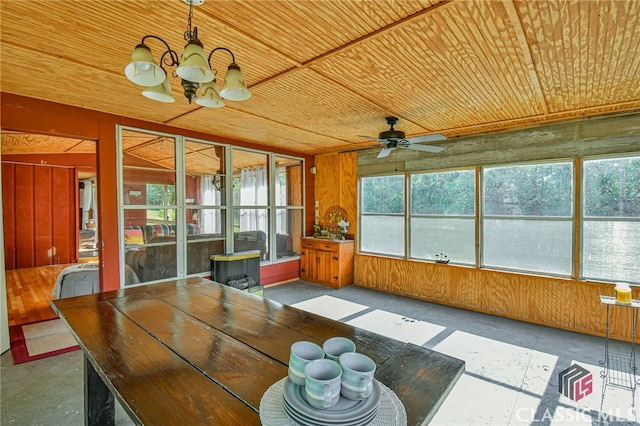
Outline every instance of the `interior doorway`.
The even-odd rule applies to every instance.
[[[91,234],[91,250],[85,251],[88,247],[81,239],[81,231],[93,224],[83,220],[83,209],[81,205],[80,183],[90,185],[93,195],[87,199],[89,203],[88,216],[97,222],[98,207],[95,195],[99,184],[96,179],[96,141],[19,132],[2,129],[1,159],[2,163],[2,187],[4,274],[6,290],[7,322],[10,326],[56,318],[50,307],[52,297],[51,293],[58,275],[66,267],[82,262],[96,261],[96,271],[99,265],[97,226]]]

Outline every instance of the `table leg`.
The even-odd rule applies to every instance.
[[[115,425],[115,412],[114,397],[94,368],[90,361],[85,357],[85,425]]]

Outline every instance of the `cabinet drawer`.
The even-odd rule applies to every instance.
[[[335,243],[327,241],[328,242],[313,240],[302,240],[302,248],[314,250],[333,252],[337,252],[339,243]]]

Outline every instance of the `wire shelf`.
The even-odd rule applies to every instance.
[[[636,377],[636,368],[634,365],[632,356],[623,354],[609,353],[607,365],[607,370],[605,373],[607,384],[616,387],[635,390],[637,384]]]

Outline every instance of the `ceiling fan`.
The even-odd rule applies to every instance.
[[[433,153],[437,153],[443,151],[444,147],[425,145],[421,145],[422,142],[428,142],[441,140],[445,140],[446,136],[439,134],[435,134],[405,138],[405,133],[394,129],[394,125],[400,120],[396,117],[386,117],[385,119],[390,128],[389,130],[381,132],[378,137],[358,135],[357,136],[379,141],[387,146],[378,154],[377,158],[383,158],[388,156],[390,152],[399,146],[405,148]]]

